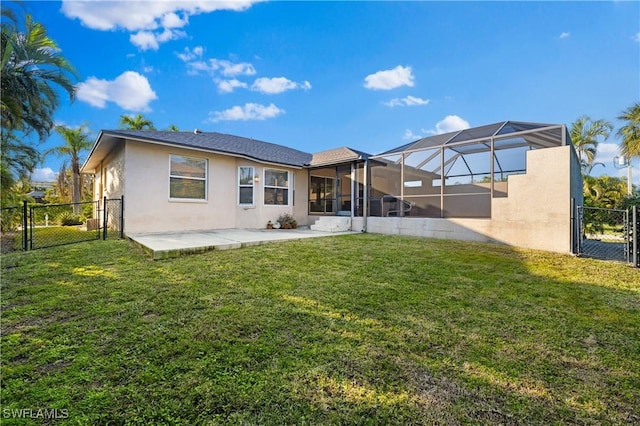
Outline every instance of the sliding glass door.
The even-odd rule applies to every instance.
[[[336,199],[336,179],[332,177],[320,176],[310,176],[310,183],[309,212],[325,214],[330,213],[335,213]]]

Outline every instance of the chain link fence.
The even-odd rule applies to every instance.
[[[601,259],[605,260],[630,261],[630,241],[632,240],[631,231],[628,214],[626,210],[611,209],[588,207],[580,207],[579,213],[582,224],[580,246],[580,255],[587,257]]]
[[[99,239],[100,231],[97,220],[91,219],[99,207],[99,203],[95,201],[78,203],[41,205],[33,205],[29,207],[29,250]]]
[[[29,205],[25,202],[23,206],[2,208],[0,214],[2,253],[17,250],[30,250],[87,241],[102,239],[117,239],[123,237],[123,198],[115,199],[107,199],[106,197],[102,200],[77,203],[55,204],[35,204]]]
[[[104,211],[103,209],[104,215],[102,218],[102,230],[103,232],[102,239],[118,239],[123,237],[123,198],[115,199],[104,199],[103,201]]]

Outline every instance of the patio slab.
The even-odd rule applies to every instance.
[[[224,250],[233,249],[279,241],[297,240],[307,238],[314,238],[346,234],[359,233],[354,231],[338,232],[331,232],[317,231],[306,228],[288,230],[280,229],[232,229],[174,232],[161,233],[127,234],[128,238],[152,256],[154,260],[176,257],[186,254],[199,253],[212,250]]]

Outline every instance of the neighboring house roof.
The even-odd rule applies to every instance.
[[[313,157],[309,165],[313,167],[324,165],[335,164],[345,162],[349,162],[357,160],[365,159],[370,155],[363,152],[346,147],[342,147],[319,152],[313,154]]]
[[[27,195],[33,198],[44,198],[45,196],[45,192],[41,190],[36,190],[29,192]]]
[[[296,167],[303,167],[309,165],[312,159],[312,155],[308,153],[284,146],[249,138],[213,132],[182,132],[139,130],[103,130],[98,137],[87,160],[81,169],[85,171],[95,170],[99,163],[113,148],[117,144],[126,139],[131,139],[146,142],[187,148],[191,148],[218,153],[247,158],[260,162],[272,163]]]

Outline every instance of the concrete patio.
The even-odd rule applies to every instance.
[[[343,232],[329,232],[312,230],[308,228],[289,229],[291,230],[277,229],[228,229],[161,233],[127,234],[128,238],[152,256],[154,260],[176,257],[186,254],[199,253],[212,250],[228,250],[280,241],[284,241],[323,237],[344,234],[353,234],[358,232],[349,231]]]

